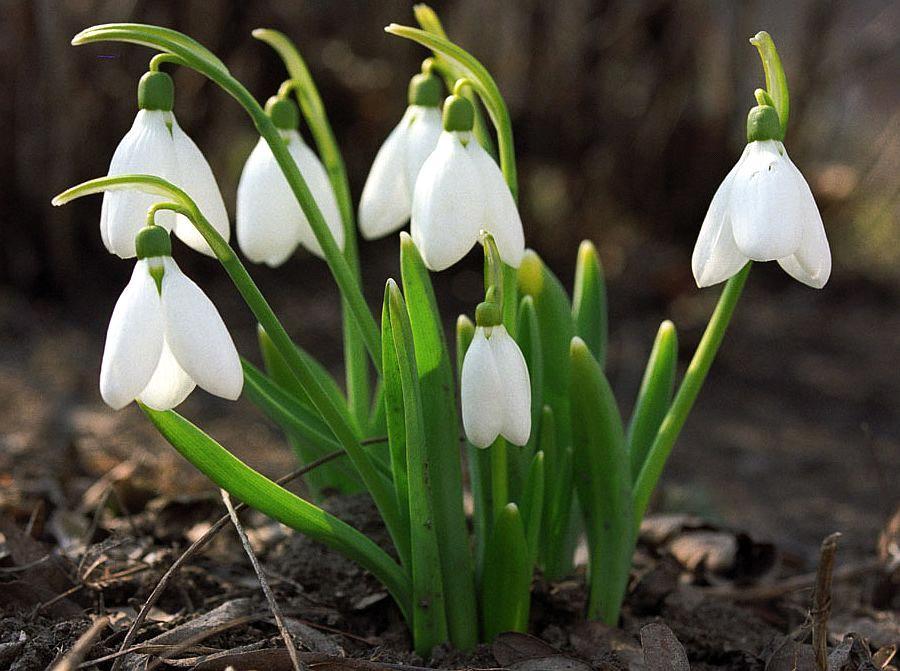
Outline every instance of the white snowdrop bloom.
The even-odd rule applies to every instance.
[[[467,439],[476,447],[487,448],[501,435],[511,443],[520,446],[527,443],[531,432],[531,392],[529,372],[522,352],[503,325],[479,326],[465,355],[461,376],[461,399],[463,423]]]
[[[139,87],[139,111],[131,128],[118,145],[111,160],[108,175],[145,174],[161,177],[186,192],[217,231],[228,241],[230,231],[227,211],[211,168],[198,147],[179,126],[172,112],[173,89],[171,77],[162,72],[149,72],[142,77]],[[123,258],[135,257],[135,236],[145,224],[147,211],[153,204],[165,201],[164,197],[135,190],[105,192],[103,200],[100,227],[103,241],[108,250]],[[175,234],[193,249],[212,256],[213,252],[188,219],[169,211],[157,213],[155,221]]]
[[[376,155],[362,193],[358,215],[360,232],[365,239],[374,239],[392,233],[406,224],[411,214],[413,191],[417,177],[425,161],[435,148],[442,130],[440,105],[442,90],[440,80],[434,74],[417,74],[409,84],[409,106],[397,126],[392,130]]]
[[[109,324],[101,367],[100,388],[102,398],[112,409],[120,409],[136,399],[156,410],[168,410],[180,404],[197,385],[213,394],[231,400],[239,398],[243,383],[242,367],[234,343],[215,306],[200,288],[182,272],[170,255],[171,248],[167,232],[158,225],[140,231],[137,246],[138,259],[131,278],[116,304]]]
[[[414,188],[411,221],[411,235],[427,266],[434,271],[441,271],[461,260],[478,240],[482,230],[493,235],[503,262],[518,268],[524,253],[524,233],[516,204],[499,168],[471,133],[474,118],[471,103],[463,97],[450,96],[445,104],[443,120],[444,129],[433,152],[421,168]]]
[[[239,246],[249,260],[275,267],[281,265],[292,255],[298,244],[320,257],[324,255],[310,224],[279,166],[266,140],[261,138],[245,163],[240,179],[237,193],[236,232]],[[344,231],[338,203],[326,170],[321,161],[303,140],[298,131],[299,113],[295,105],[290,100],[273,98],[267,104],[267,110],[282,136],[325,221],[339,248],[344,248]]]
[[[776,132],[777,115],[772,107],[760,106],[751,111],[748,134],[750,140],[738,162],[722,182],[714,196],[702,225],[692,258],[692,270],[698,286],[703,287],[719,283],[734,275],[749,261],[777,261],[786,272],[796,279],[815,288],[822,288],[829,278],[831,270],[831,254],[820,214],[807,182],[790,159]]]

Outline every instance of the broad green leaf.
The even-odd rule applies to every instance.
[[[450,639],[459,649],[471,649],[477,642],[476,602],[473,561],[468,542],[468,532],[463,508],[461,451],[459,441],[460,429],[458,420],[453,369],[429,273],[411,238],[401,233],[401,274],[414,345],[429,462],[436,476],[432,481],[434,524],[441,556]]]
[[[581,244],[578,252],[573,295],[573,316],[576,334],[584,340],[601,366],[605,365],[608,335],[608,323],[606,289],[603,269],[596,249],[590,241],[585,240]]]
[[[528,443],[522,448],[511,447],[509,476],[511,497],[513,501],[519,501],[535,452],[540,429],[540,420],[542,408],[543,378],[543,358],[541,348],[539,326],[532,296],[524,296],[520,302],[518,313],[518,323],[516,340],[524,357],[529,373],[531,388],[531,408],[532,428]]]
[[[401,522],[405,534],[404,541],[397,549],[403,565],[409,568],[411,552],[409,534],[410,503],[407,472],[407,444],[402,381],[394,338],[387,289],[382,311],[382,341],[384,406],[393,480]]]
[[[544,455],[543,451],[538,451],[532,460],[525,486],[521,510],[525,525],[529,556],[529,565],[534,568],[538,557],[544,501]]]
[[[193,465],[217,485],[248,505],[332,548],[372,572],[393,596],[408,620],[412,610],[412,592],[409,578],[397,563],[383,550],[366,536],[339,519],[281,487],[245,464],[197,427],[173,411],[159,412],[142,405],[141,408],[168,442]]]
[[[636,481],[662,421],[671,404],[676,372],[678,348],[676,328],[671,321],[665,320],[660,326],[648,361],[628,428],[627,441],[631,464],[632,482]]]
[[[390,323],[390,342],[385,342],[394,350],[396,371],[400,382],[405,426],[405,444],[410,532],[411,566],[413,593],[413,638],[416,650],[420,655],[428,656],[434,646],[447,640],[447,625],[439,549],[433,520],[432,499],[434,478],[429,475],[434,469],[428,452],[412,331],[405,303],[395,282],[389,279],[385,293],[385,303]],[[386,390],[392,395],[390,387]]]
[[[509,503],[502,510],[495,521],[487,546],[482,591],[482,613],[484,625],[484,640],[491,643],[497,635],[507,631],[518,631],[523,632],[527,630],[530,606],[530,593],[532,570],[529,561],[529,550],[522,518],[516,503]]]
[[[590,587],[588,614],[591,619],[602,619],[608,626],[616,626],[629,575],[633,545],[633,526],[630,465],[621,418],[615,399],[600,365],[593,357],[584,341],[576,337],[571,343],[574,447],[574,479],[584,517],[590,553],[589,565]]]
[[[564,464],[566,450],[572,446],[570,391],[570,366],[569,345],[575,332],[570,302],[563,286],[534,251],[527,250],[518,271],[519,290],[523,295],[532,297],[538,321],[543,365],[543,388],[541,396],[544,405],[550,405],[555,418],[556,438],[552,451],[544,448],[546,463],[545,501],[555,502],[562,508],[564,499],[572,496],[571,488],[566,488],[567,473]],[[567,526],[560,527],[545,515],[543,527],[546,534],[542,549],[542,563],[548,579],[561,579],[573,569],[567,540],[569,533]]]

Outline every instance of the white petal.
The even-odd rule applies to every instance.
[[[296,131],[288,131],[288,148],[298,167],[338,247],[343,251],[344,243],[344,231],[338,203],[326,170],[317,155],[309,148]],[[305,214],[301,211],[301,221],[299,229],[300,243],[311,252],[321,258],[325,257]]]
[[[802,240],[798,249],[793,255],[779,260],[780,266],[794,278],[814,288],[823,288],[830,276],[832,263],[829,245],[820,213],[807,183],[795,165],[788,159],[789,167],[796,173],[794,178],[802,182],[800,199],[803,212],[802,219]]]
[[[150,381],[140,394],[139,398],[141,402],[155,410],[164,411],[174,408],[182,403],[197,385],[177,362],[167,342],[164,342],[158,365]]]
[[[171,120],[178,174],[177,185],[192,198],[206,218],[225,240],[229,241],[230,229],[227,211],[220,191],[213,173],[207,161],[195,143],[178,125],[173,115]],[[177,215],[174,231],[181,240],[194,249],[210,256],[214,255],[208,244],[189,220],[181,215]]]
[[[163,320],[159,296],[156,285],[149,272],[147,260],[141,260],[136,264],[131,278],[116,304],[108,328],[100,375],[100,392],[105,402],[114,409],[120,409],[135,399],[151,378],[158,362],[163,345]]]
[[[504,405],[503,426],[501,433],[510,443],[521,446],[527,444],[531,431],[531,389],[529,372],[523,355],[518,345],[509,335],[504,326],[500,325],[493,328],[488,342],[491,348],[502,388],[502,397]]]
[[[239,246],[248,259],[256,263],[265,263],[273,267],[281,265],[292,255],[299,242],[299,228],[302,212],[265,139],[261,138],[244,165],[237,190],[236,231]]]
[[[443,132],[434,151],[425,162],[419,174],[414,190],[411,221],[411,235],[427,266],[434,271],[440,271],[452,265],[465,256],[475,243],[484,220],[484,199],[479,172],[457,133]]]
[[[166,112],[158,111],[140,110],[132,127],[119,144],[112,158],[108,174],[112,176],[123,174],[150,174],[172,181],[177,181],[175,150],[171,134],[166,124]],[[109,250],[123,258],[135,257],[135,235],[146,224],[147,209],[164,198],[135,190],[105,192],[101,215],[101,236]],[[175,216],[168,211],[157,215],[155,222],[171,230]]]
[[[434,150],[442,132],[442,117],[440,109],[436,107],[412,106],[407,109],[411,117],[406,139],[405,158],[405,171],[406,181],[411,195],[419,173],[424,163]]]
[[[494,359],[494,353],[486,337],[484,327],[478,327],[472,342],[466,353],[461,374],[461,401],[464,430],[469,441],[477,447],[487,448],[495,441],[504,427],[505,419],[505,409],[501,381]]]
[[[747,256],[741,253],[734,242],[729,214],[728,202],[730,188],[737,170],[737,163],[722,182],[714,195],[702,225],[692,256],[692,268],[694,277],[698,287],[710,286],[726,280],[738,272],[749,260]]]
[[[803,208],[801,204],[802,186],[791,169],[781,142],[770,140],[750,143],[749,149],[740,160],[730,189],[728,209],[731,219],[733,236],[738,249],[750,259],[758,261],[769,261],[792,255],[798,249],[801,240]]]
[[[240,394],[243,383],[243,374],[240,360],[232,339],[215,306],[200,288],[183,273],[171,257],[166,257],[161,296],[166,339],[176,360],[189,376],[201,387],[211,393],[234,401]]]
[[[524,255],[525,243],[522,222],[515,202],[498,165],[474,138],[468,145],[469,154],[478,168],[485,197],[486,219],[482,224],[485,229],[493,235],[502,260],[509,265],[518,268]]]
[[[370,240],[384,236],[402,227],[410,217],[411,205],[411,183],[407,181],[406,165],[405,161],[408,129],[413,115],[409,107],[400,122],[390,133],[376,154],[361,196],[359,208],[359,229],[363,237]]]

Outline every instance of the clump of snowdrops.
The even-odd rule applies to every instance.
[[[414,9],[421,29],[391,24],[386,32],[418,43],[432,52],[410,82],[408,106],[376,155],[357,209],[322,101],[302,57],[287,36],[272,30],[253,31],[283,59],[288,78],[264,106],[202,45],[175,30],[140,24],[100,24],[76,35],[73,45],[122,40],[157,50],[139,84],[137,118],[113,155],[108,176],[83,183],[56,197],[55,204],[102,191],[101,236],[110,253],[135,261],[133,275],[112,312],[99,380],[102,397],[115,410],[135,402],[172,446],[220,487],[259,510],[357,561],[383,583],[400,609],[421,655],[447,641],[465,650],[506,630],[527,630],[532,577],[537,567],[552,580],[572,571],[575,541],[583,531],[589,547],[589,617],[617,624],[638,529],[671,450],[709,371],[753,262],[776,260],[791,276],[815,288],[826,284],[832,264],[823,225],[809,188],[782,145],[789,114],[788,88],[775,45],[765,31],[750,40],[761,54],[766,82],[748,116],[747,147],[712,199],[694,251],[692,270],[699,287],[726,282],[702,339],[678,385],[675,325],[665,320],[656,335],[633,412],[625,419],[603,372],[608,331],[604,275],[596,249],[587,240],[579,247],[573,297],[534,251],[527,250],[517,202],[516,164],[510,119],[498,86],[482,63],[447,38],[435,13],[421,4]],[[241,174],[234,220],[238,247],[249,262],[281,266],[300,245],[325,261],[341,293],[346,380],[343,390],[315,358],[292,341],[229,242],[231,226],[215,177],[201,152],[175,120],[175,86],[161,66],[188,67],[211,80],[245,109],[261,136]],[[301,461],[308,462],[340,450],[343,457],[309,474],[311,500],[302,499],[238,460],[226,448],[174,410],[197,386],[229,400],[244,395],[280,426]],[[239,355],[215,306],[172,258],[197,252],[217,257],[258,324],[262,367]],[[458,262],[478,245],[484,251],[484,301],[458,319],[455,345],[447,343],[430,277]],[[410,234],[399,233],[401,281],[387,280],[381,314],[373,314],[361,293],[356,229],[367,239],[395,234],[410,221]],[[324,489],[369,492],[393,541],[393,555],[314,503]],[[470,527],[462,506],[465,464],[475,506]]]

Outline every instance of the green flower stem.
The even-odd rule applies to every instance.
[[[635,533],[639,528],[653,492],[660,478],[669,455],[703,384],[723,338],[752,266],[752,261],[728,281],[686,372],[678,391],[662,422],[634,486],[634,497],[633,516]]]
[[[389,555],[366,536],[346,523],[285,489],[248,466],[211,438],[173,411],[159,412],[140,404],[141,408],[178,452],[212,481],[248,505],[332,548],[370,570],[388,590],[406,616],[411,612],[412,595],[409,577]]]
[[[159,71],[160,66],[165,63],[168,63],[181,66],[186,65],[183,59],[176,55],[169,53],[160,53],[153,56],[150,61],[147,69],[152,72]]]
[[[293,42],[281,32],[269,29],[255,29],[251,35],[272,47],[281,58],[290,76],[290,83],[314,140],[333,187],[340,211],[344,230],[344,257],[359,283],[360,281],[357,229],[348,178],[344,161],[330,124],[322,99],[306,64]],[[343,332],[345,365],[348,400],[351,408],[360,425],[364,426],[370,409],[371,393],[368,367],[362,334],[355,325],[351,307],[345,299],[343,303]]]
[[[790,109],[790,102],[786,76],[779,56],[773,40],[766,31],[760,31],[748,41],[759,51],[765,75],[767,92],[774,103],[775,108],[778,114],[782,129],[782,139],[787,128]]]
[[[449,40],[436,34],[412,27],[395,24],[391,24],[384,29],[388,33],[412,40],[432,50],[438,57],[446,59],[458,70],[460,75],[468,78],[482,100],[497,131],[501,169],[513,195],[517,200],[518,194],[515,155],[511,124],[507,107],[494,80],[487,69],[473,56]]]
[[[339,249],[321,213],[277,129],[254,97],[228,70],[224,63],[198,42],[174,30],[141,24],[101,24],[84,30],[73,38],[72,44],[77,46],[96,42],[119,41],[144,45],[180,57],[185,65],[208,77],[228,93],[247,111],[261,136],[265,139],[308,220],[341,293],[351,309],[374,366],[380,373],[381,361],[381,347],[379,330],[351,267]]]
[[[231,247],[203,215],[188,195],[170,183],[158,177],[146,175],[123,175],[96,179],[74,187],[59,195],[53,201],[54,205],[60,205],[79,197],[108,190],[136,189],[173,199],[177,205],[176,211],[188,217],[207,242],[256,318],[325,422],[347,453],[369,491],[393,539],[397,531],[400,519],[396,501],[389,482],[377,470],[370,457],[360,446],[355,431],[317,380],[313,371],[300,354],[279,320]]]
[[[490,447],[491,473],[491,496],[493,504],[493,519],[497,519],[509,501],[507,445],[506,440],[500,436]]]

